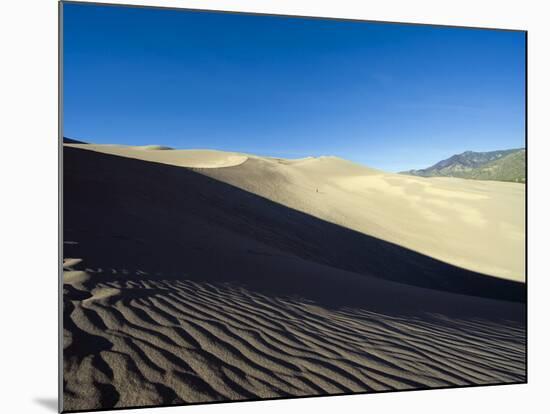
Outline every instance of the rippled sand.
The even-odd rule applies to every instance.
[[[383,198],[409,194],[410,187],[400,188],[391,177],[340,180],[341,161],[325,163],[327,188],[306,180],[307,186],[299,190],[294,187],[296,173],[285,168],[300,164],[319,167],[315,160],[289,161],[249,157],[240,165],[224,168],[191,169],[70,146],[64,150],[64,373],[64,410],[74,410],[393,390],[525,382],[525,284],[463,268],[377,236],[375,224],[382,226],[389,213],[365,208],[374,229],[371,235],[340,222],[359,218],[340,210],[330,210],[322,200],[309,202],[309,212],[300,204],[308,197],[326,197],[334,191],[353,191],[345,186],[368,186],[373,201],[378,190]],[[422,189],[431,196],[471,203],[490,199],[499,186],[470,188],[467,183],[438,185],[435,181]],[[263,188],[253,192],[257,168],[264,179]],[[517,187],[503,186],[500,197],[513,197]],[[513,219],[506,221],[510,234],[517,230]],[[482,217],[495,221],[505,213]],[[433,231],[445,234],[441,222]],[[467,217],[475,228],[475,214]],[[171,150],[139,149],[159,153]],[[456,185],[468,187],[461,193]]]

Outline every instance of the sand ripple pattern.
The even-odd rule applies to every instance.
[[[68,410],[202,402],[397,390],[466,385],[521,382],[525,380],[525,329],[513,323],[493,323],[481,319],[455,320],[439,315],[425,315],[421,317],[396,317],[353,308],[329,309],[299,298],[271,297],[228,284],[200,282],[188,280],[152,280],[143,275],[135,278],[106,279],[84,272],[67,271],[65,275],[64,300],[64,409]]]

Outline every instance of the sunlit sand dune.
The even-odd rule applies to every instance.
[[[233,153],[105,146],[64,145],[64,410],[70,410],[392,390],[525,381],[525,287],[523,283],[523,185],[446,179],[426,179],[388,174],[332,157],[286,160]]]
[[[408,248],[455,265],[486,274],[519,281],[525,280],[525,217],[525,188],[523,184],[443,178],[420,178],[386,173],[358,165],[336,157],[321,157],[296,162],[275,159],[251,158],[237,168],[202,173],[323,219]]]
[[[208,168],[218,168],[234,166],[241,164],[246,161],[247,156],[241,154],[210,150],[175,150],[168,147],[155,145],[137,146],[105,145],[81,144],[64,144],[69,146],[91,150],[107,154],[122,156],[147,161],[183,167]]]
[[[392,174],[369,168],[335,157],[308,158],[297,160],[287,160],[208,150],[151,150],[143,151],[142,147],[91,145],[71,145],[77,147],[127,157],[187,167],[204,169],[201,173],[319,218],[408,248],[455,265],[489,275],[520,281],[525,280],[525,188],[523,184],[443,178],[424,178]],[[221,169],[215,167],[235,167]]]

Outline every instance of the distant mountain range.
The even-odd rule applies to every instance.
[[[453,177],[482,180],[507,181],[525,183],[526,175],[526,161],[524,148],[485,152],[479,152],[467,151],[460,154],[454,155],[447,159],[441,161],[432,166],[425,169],[413,170],[399,172],[402,174],[426,177]]]

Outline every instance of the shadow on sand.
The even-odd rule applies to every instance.
[[[410,303],[411,308],[421,308],[423,295],[433,296],[433,290],[506,301],[525,302],[526,293],[525,284],[500,279],[463,269],[382,240],[327,222],[216,180],[189,169],[120,157],[74,148],[64,147],[64,257],[80,257],[90,269],[118,269],[119,276],[138,271],[156,277],[182,277],[217,282],[237,282],[265,294],[302,296],[328,307],[362,306],[366,300],[365,289],[370,290],[370,302],[373,295],[372,289],[384,281],[424,288],[414,290],[414,297],[381,297],[377,299],[381,304],[397,300]],[[443,295],[439,301],[444,309],[448,295]]]

